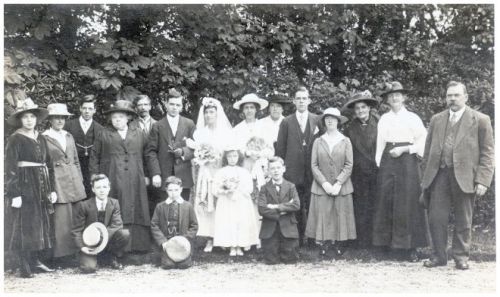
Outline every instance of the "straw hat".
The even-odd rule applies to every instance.
[[[273,94],[269,96],[268,104],[275,103],[276,103],[284,105],[285,104],[292,104],[293,102],[291,99],[286,96],[282,94]]]
[[[353,96],[351,98],[342,108],[344,110],[349,108],[353,108],[356,103],[360,102],[364,102],[368,105],[372,107],[376,107],[377,106],[379,102],[374,98],[369,90],[365,90],[365,91],[357,93]]]
[[[52,103],[47,106],[48,113],[48,117],[53,116],[70,116],[74,114],[68,112],[66,104],[60,103]]]
[[[48,111],[44,108],[40,108],[35,104],[31,98],[27,98],[17,102],[18,104],[16,107],[15,111],[7,120],[7,124],[14,126],[20,126],[20,118],[23,114],[27,112],[31,112],[35,114],[37,118],[37,123],[39,123],[45,119],[48,115]]]
[[[174,236],[167,241],[166,246],[166,252],[168,256],[172,261],[176,262],[180,262],[186,260],[190,256],[191,252],[191,244],[187,238],[183,236]]]
[[[261,110],[265,109],[268,105],[268,101],[258,97],[256,94],[252,93],[246,95],[242,97],[242,99],[238,101],[233,104],[233,108],[239,110],[241,106],[245,104],[246,103],[254,103],[259,105],[259,109]]]
[[[325,117],[328,116],[332,116],[338,119],[341,124],[343,124],[348,121],[348,118],[344,116],[342,116],[340,112],[337,108],[333,108],[331,107],[325,110],[322,115],[322,121],[324,121]]]
[[[107,230],[103,223],[98,222],[94,222],[85,228],[82,235],[82,238],[84,245],[95,250],[96,254],[102,252],[105,248],[107,244],[109,239],[109,235]]]
[[[111,104],[109,109],[104,112],[104,114],[110,114],[116,112],[122,112],[136,116],[137,114],[134,109],[134,107],[133,103],[127,100],[118,100],[114,102],[116,103]]]

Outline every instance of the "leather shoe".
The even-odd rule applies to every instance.
[[[469,265],[468,265],[467,261],[456,261],[456,268],[460,270],[467,270],[469,269]]]
[[[124,268],[122,264],[117,261],[119,260],[115,257],[111,260],[110,265],[110,267],[113,269],[118,270],[122,270]]]
[[[419,260],[419,258],[417,252],[415,250],[411,250],[408,254],[408,261],[414,263],[418,262]]]
[[[436,259],[432,259],[432,258],[429,260],[427,260],[423,262],[424,267],[428,268],[432,268],[440,266],[446,266],[447,264],[446,262],[440,261]]]
[[[35,266],[35,268],[43,272],[54,272],[55,270],[48,267],[44,264],[38,260],[37,259]]]

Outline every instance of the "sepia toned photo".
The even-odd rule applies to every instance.
[[[164,294],[305,293],[384,294],[496,294],[494,41],[495,4],[390,4],[322,3],[230,4],[118,3],[78,4],[8,3],[3,5],[4,124],[3,293]]]

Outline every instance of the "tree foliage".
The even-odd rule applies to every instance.
[[[201,97],[209,95],[221,100],[233,123],[239,120],[237,113],[231,109],[231,104],[246,93],[255,92],[264,97],[274,92],[290,93],[300,83],[311,89],[312,111],[319,112],[327,106],[342,106],[353,92],[368,89],[378,96],[387,81],[397,80],[412,91],[408,105],[427,122],[433,114],[443,109],[446,82],[458,79],[467,84],[471,106],[493,116],[494,47],[494,5],[363,5],[341,4],[261,5],[240,4],[236,5],[154,5],[148,4],[96,5],[36,5],[5,5],[5,61],[4,76],[6,117],[17,100],[29,96],[42,106],[52,102],[66,102],[75,110],[75,98],[84,94],[97,94],[100,112],[114,99],[130,99],[137,93],[147,93],[154,101],[153,114],[159,116],[163,113],[161,99],[170,88],[177,88],[187,95],[186,113],[194,118]],[[381,113],[387,108],[381,105]]]

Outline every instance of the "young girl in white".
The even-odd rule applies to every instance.
[[[219,170],[214,177],[215,189],[217,200],[215,215],[215,219],[214,246],[230,248],[230,256],[243,256],[243,249],[259,243],[258,232],[259,232],[255,218],[256,215],[250,195],[253,189],[253,181],[249,172],[241,166],[243,159],[241,152],[235,147],[229,147],[224,151],[223,160],[224,167]]]

